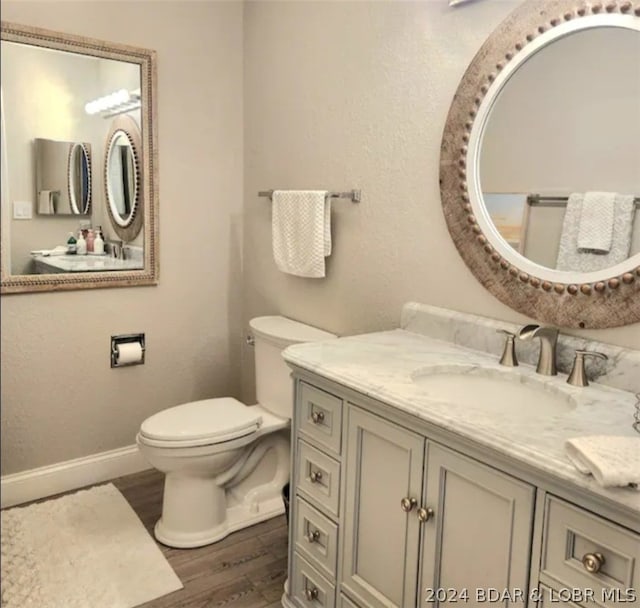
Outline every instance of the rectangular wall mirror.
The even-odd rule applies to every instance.
[[[154,51],[4,22],[1,26],[1,227],[1,289],[3,294],[158,284],[158,198],[156,120],[156,57]]]

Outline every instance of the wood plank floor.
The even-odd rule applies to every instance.
[[[283,515],[231,534],[221,541],[205,547],[194,549],[175,549],[158,544],[164,555],[184,585],[183,589],[144,604],[142,608],[280,608],[287,567],[287,526]],[[112,483],[121,491],[153,537],[153,526],[161,514],[163,476],[154,470],[114,479]]]
[[[173,549],[158,543],[164,555],[183,584],[183,589],[144,604],[139,608],[280,608],[287,567],[287,526],[283,515],[231,534],[223,540],[205,547],[194,549]],[[153,538],[153,525],[161,515],[163,475],[154,470],[113,479],[112,483],[122,492]]]

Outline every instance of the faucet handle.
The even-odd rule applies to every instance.
[[[515,350],[515,334],[503,329],[498,329],[497,332],[506,336],[503,352],[500,361],[500,365],[511,367],[519,366]]]
[[[577,350],[575,352],[575,357],[572,369],[566,382],[575,386],[584,387],[589,385],[589,384],[585,369],[585,357],[596,357],[605,360],[609,358],[603,353],[595,351]]]

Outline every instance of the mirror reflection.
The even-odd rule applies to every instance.
[[[35,196],[37,203],[36,212],[40,215],[83,215],[89,213],[89,205],[91,194],[91,180],[90,169],[89,144],[55,141],[38,138],[34,141],[35,153],[36,189]]]
[[[640,32],[620,27],[597,27],[571,33],[543,47],[516,70],[507,81],[490,111],[480,142],[479,175],[483,202],[497,231],[510,246],[534,263],[551,269],[586,272],[608,269],[640,253],[640,113]]]
[[[6,156],[7,184],[3,189],[3,241],[7,239],[9,246],[3,245],[3,267],[6,274],[15,275],[62,272],[85,272],[144,269],[144,231],[125,240],[112,227],[108,210],[102,171],[92,171],[90,167],[104,167],[109,136],[114,120],[125,115],[141,127],[140,97],[141,75],[139,64],[70,52],[2,39],[1,55],[3,132],[2,136],[3,152]],[[126,137],[115,144],[113,168],[121,177],[112,184],[121,216],[126,220],[134,207],[137,194],[137,178]],[[103,237],[105,248],[100,253],[82,249],[74,254],[68,246],[70,233],[77,242],[90,235]],[[114,158],[119,154],[119,166]]]
[[[110,140],[107,158],[107,172],[108,176],[107,189],[108,200],[114,219],[119,225],[126,226],[131,222],[137,196],[137,187],[136,164],[132,142],[124,131],[118,129]]]
[[[78,214],[88,214],[91,197],[91,184],[90,161],[88,145],[75,143],[71,148],[71,152],[69,156],[69,161],[68,182],[71,208],[73,213]]]

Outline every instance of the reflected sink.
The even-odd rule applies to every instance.
[[[504,371],[495,369],[472,366],[447,366],[426,368],[415,372],[411,375],[412,380],[430,400],[449,404],[453,406],[477,409],[488,412],[506,414],[513,411],[520,415],[542,416],[562,414],[571,411],[577,406],[572,396],[558,387],[543,382],[532,376],[524,375],[515,370]]]

